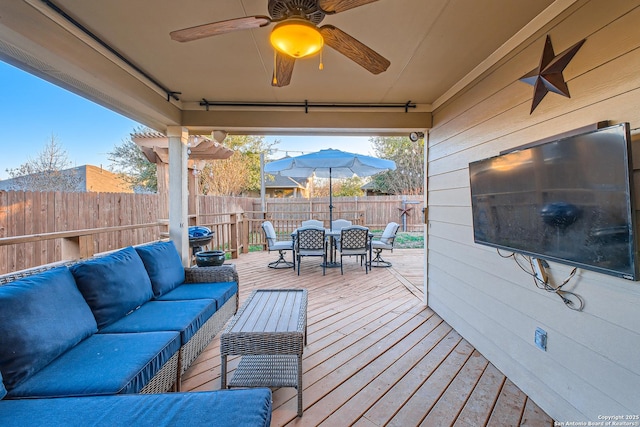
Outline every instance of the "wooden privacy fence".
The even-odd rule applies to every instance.
[[[0,275],[57,262],[88,257],[132,245],[137,245],[166,238],[168,220],[160,217],[158,194],[29,192],[13,191],[0,191]],[[195,212],[189,213],[189,225],[209,226],[214,232],[213,239],[207,249],[223,249],[234,258],[249,251],[250,246],[265,248],[261,224],[266,219],[273,221],[276,228],[285,238],[306,219],[313,218],[323,220],[328,227],[328,199],[267,199],[267,212],[260,211],[261,201],[256,198],[204,196],[197,196],[189,202]],[[372,198],[334,198],[334,219],[345,218],[374,230],[383,228],[390,220],[402,223],[400,208],[410,206],[412,211],[406,217],[407,231],[418,231],[422,229],[421,205],[402,203],[402,197],[384,196]]]
[[[401,224],[401,231],[422,231],[424,222],[422,210],[423,204],[422,196],[368,196],[366,197],[333,197],[333,219],[346,219],[373,229],[382,229],[391,221]],[[329,197],[308,199],[298,198],[289,199],[272,198],[266,199],[266,219],[272,220],[290,220],[294,222],[309,219],[317,219],[323,221],[327,227],[329,223]],[[257,200],[252,211],[261,211],[260,200]],[[402,212],[406,212],[403,218]]]
[[[373,196],[369,197],[333,197],[333,219],[345,219],[350,220],[355,224],[366,226],[372,230],[382,231],[389,222],[398,222],[401,226],[401,231],[413,231],[418,232],[423,230],[424,218],[422,210],[423,204],[421,196]],[[272,221],[279,240],[286,239],[304,220],[315,219],[323,221],[325,227],[329,227],[329,197],[308,199],[300,198],[272,198],[266,199],[266,212],[261,211],[261,201],[257,198],[252,212],[245,211],[244,232],[248,239],[243,245],[267,247],[261,227],[263,220]]]
[[[0,243],[0,273],[12,272],[54,262],[69,259],[75,255],[95,254],[158,239],[160,231],[157,215],[157,196],[120,193],[83,193],[0,191],[0,241],[5,241]],[[60,234],[56,237],[48,238],[47,233],[59,233],[74,231],[70,234]],[[9,239],[21,236],[23,240]],[[80,254],[80,239],[83,247]],[[121,227],[135,225],[137,227]]]

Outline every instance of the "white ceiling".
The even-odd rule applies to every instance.
[[[283,88],[272,87],[273,51],[267,40],[272,26],[235,32],[184,43],[175,42],[168,36],[171,31],[205,23],[253,15],[268,15],[267,0],[51,0],[13,0],[0,6],[0,58],[45,78],[161,131],[168,125],[188,126],[192,132],[216,128],[238,133],[390,133],[430,127],[430,110],[445,99],[451,90],[539,15],[561,9],[574,1],[534,0],[382,0],[334,15],[327,15],[321,23],[334,25],[380,53],[392,63],[387,71],[375,76],[330,48],[325,47],[323,56],[324,70],[318,70],[318,56],[296,61],[291,84]],[[214,102],[235,103],[311,103],[308,113],[301,107],[213,107],[208,110],[199,103],[204,99]],[[106,45],[101,45],[51,7],[51,2]],[[404,104],[410,101],[415,107],[406,111],[402,108],[379,108],[381,104]],[[167,91],[181,92],[178,100],[167,101]],[[355,109],[342,108],[339,104],[374,104]],[[316,103],[337,104],[332,108],[313,108]]]

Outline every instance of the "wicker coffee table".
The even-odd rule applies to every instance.
[[[232,319],[220,337],[221,367],[221,388],[234,387],[293,387],[297,389],[298,399],[298,416],[302,416],[302,359],[303,349],[307,342],[307,291],[303,289],[286,289],[282,290],[255,290]],[[228,355],[242,355],[241,359],[231,379],[227,385],[227,359]]]

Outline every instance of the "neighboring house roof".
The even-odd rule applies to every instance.
[[[385,194],[392,194],[380,190],[376,187],[374,181],[371,181],[360,187],[365,193],[375,193],[380,195]]]
[[[265,188],[296,188],[305,189],[309,178],[293,177],[289,177],[278,175],[269,175],[265,177]]]
[[[360,187],[363,190],[374,190],[376,189],[373,182],[371,181],[367,183]]]
[[[75,174],[79,179],[74,192],[100,192],[123,193],[132,193],[133,191],[125,181],[118,175],[99,167],[90,165],[85,165],[63,170],[62,169],[61,174]],[[10,191],[17,189],[17,179],[0,180],[0,190]]]

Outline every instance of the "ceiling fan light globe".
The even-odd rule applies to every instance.
[[[277,24],[271,32],[270,39],[271,44],[277,51],[295,58],[303,58],[314,54],[320,51],[324,44],[324,40],[317,27],[310,22],[300,19],[290,19]]]

